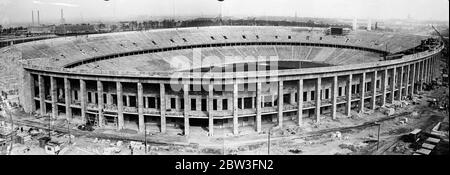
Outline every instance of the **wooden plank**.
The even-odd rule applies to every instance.
[[[431,144],[425,143],[423,143],[422,146],[422,148],[427,148],[425,149],[433,150],[435,147],[436,146]]]
[[[411,132],[410,133],[410,134],[414,134],[414,135],[419,133],[421,130],[422,129],[415,129]]]
[[[436,144],[439,143],[440,139],[430,137],[426,139],[426,142],[432,143]]]
[[[421,154],[425,155],[429,155],[431,152],[431,150],[426,149],[422,148],[418,150],[415,152]]]

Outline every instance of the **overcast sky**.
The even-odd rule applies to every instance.
[[[111,19],[120,19],[141,16],[182,16],[190,15],[218,15],[220,10],[219,4],[217,0],[110,0],[107,2],[103,0],[0,0],[0,24],[7,25],[17,23],[31,23],[31,10],[40,10],[40,15],[41,23],[48,23],[57,21],[60,17],[60,9],[63,8],[65,17],[67,22],[83,20],[85,21]],[[406,18],[408,15],[415,19],[426,20],[449,20],[449,5],[448,0],[225,0],[222,7],[224,16],[235,16],[239,17],[246,16],[294,16],[296,12],[298,17],[316,17],[359,18],[363,19],[368,18],[378,19],[395,18]]]

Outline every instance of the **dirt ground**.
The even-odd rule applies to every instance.
[[[234,154],[255,155],[265,155],[269,154],[282,155],[302,154],[307,155],[361,154],[381,154],[385,155],[400,154],[411,154],[415,151],[409,147],[409,144],[400,140],[400,136],[408,133],[417,128],[425,130],[429,130],[439,121],[448,121],[448,113],[435,109],[429,108],[427,100],[431,97],[433,98],[437,94],[442,94],[442,88],[431,93],[423,93],[424,98],[420,99],[420,103],[415,105],[409,105],[395,111],[398,115],[394,118],[380,122],[380,142],[377,149],[378,126],[372,126],[355,129],[345,130],[339,131],[341,136],[338,138],[336,132],[324,133],[325,134],[302,137],[302,134],[297,134],[292,137],[286,138],[271,142],[270,147],[270,152],[268,152],[268,146],[267,142],[260,144],[258,148],[247,150],[237,147],[233,152]],[[378,120],[387,117],[377,110],[371,114],[364,114],[361,118],[353,119],[340,116],[335,122],[330,120],[316,128],[308,128],[313,131],[329,128],[343,127],[349,125],[358,125],[365,122]],[[400,121],[407,117],[407,122],[403,124]]]
[[[311,120],[305,118],[303,126],[299,127],[292,123],[286,122],[287,128],[271,130],[270,149],[268,151],[268,134],[267,130],[260,134],[253,134],[236,137],[192,139],[179,136],[170,139],[174,141],[187,142],[186,144],[163,144],[147,143],[147,152],[143,142],[133,143],[129,141],[120,141],[112,139],[101,139],[90,136],[74,136],[70,137],[68,133],[52,133],[52,140],[56,140],[62,144],[59,155],[140,155],[144,154],[153,155],[181,155],[212,154],[265,155],[269,154],[280,155],[304,155],[381,154],[412,154],[413,150],[405,143],[399,140],[400,136],[408,133],[416,128],[429,129],[440,121],[448,121],[448,114],[442,111],[428,107],[428,100],[449,92],[442,88],[430,92],[426,92],[417,100],[418,104],[411,104],[395,110],[394,117],[389,117],[379,110],[372,111],[368,110],[357,117],[348,117],[338,114],[337,120],[332,120],[330,116],[322,115],[321,124],[316,124]],[[47,154],[43,148],[39,147],[39,142],[36,137],[22,144],[14,144],[11,155],[43,155]],[[375,121],[379,121],[380,127],[379,144],[377,143],[378,125],[370,125]],[[47,135],[46,130],[41,129],[41,135]],[[166,137],[154,135],[149,138]],[[129,145],[134,145],[132,149]],[[127,135],[127,132],[121,134]],[[77,128],[72,126],[74,130]]]

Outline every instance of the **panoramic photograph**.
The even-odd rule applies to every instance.
[[[12,155],[263,155],[424,155],[449,155],[449,49],[449,0],[443,0],[17,0],[0,0],[0,158]],[[229,163],[187,162],[180,160],[169,165],[176,169],[206,169]],[[273,161],[260,158],[251,162],[261,169],[270,169]]]

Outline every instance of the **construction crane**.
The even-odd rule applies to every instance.
[[[447,53],[445,54],[449,54],[449,50],[448,43],[447,44],[445,39],[436,28],[432,25],[432,27],[439,36],[444,44],[444,46],[447,50]],[[449,59],[447,56],[446,61],[447,65],[447,69],[449,68]],[[447,70],[447,72],[448,74],[449,70]],[[448,82],[449,83],[450,85],[450,82]]]
[[[446,43],[444,38],[436,28],[432,25],[431,27],[432,27],[439,36],[444,44],[444,45],[448,50],[448,44]]]

